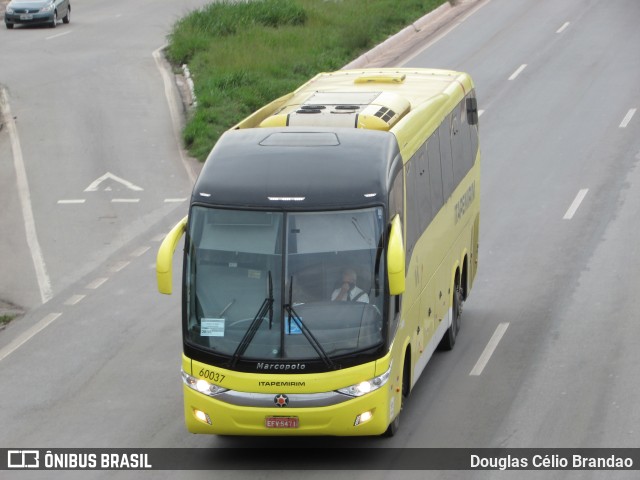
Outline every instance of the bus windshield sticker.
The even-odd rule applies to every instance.
[[[225,318],[202,318],[201,323],[201,330],[200,335],[204,337],[224,337]]]
[[[293,335],[302,334],[300,327],[296,321],[287,315],[285,318],[285,333],[288,335]]]

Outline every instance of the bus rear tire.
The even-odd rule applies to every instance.
[[[452,321],[450,327],[448,328],[438,346],[438,349],[443,350],[452,350],[455,344],[459,330],[460,330],[461,320],[460,321],[462,300],[463,296],[461,287],[457,284],[454,290],[452,312]]]

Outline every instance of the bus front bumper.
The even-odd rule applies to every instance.
[[[329,406],[297,408],[289,406],[275,407],[276,398],[282,394],[274,394],[274,408],[240,406],[221,401],[203,394],[183,385],[185,422],[190,433],[208,434],[262,436],[314,436],[318,435],[353,436],[378,435],[385,432],[391,419],[395,416],[394,407],[394,396],[390,391],[390,387],[386,386],[362,396],[351,398],[341,403]]]

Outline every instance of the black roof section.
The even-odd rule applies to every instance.
[[[357,207],[386,203],[389,188],[396,174],[403,166],[395,136],[389,132],[342,128],[305,128],[283,127],[230,130],[222,136],[208,157],[193,190],[193,202],[221,206],[231,206],[294,210],[308,210]]]

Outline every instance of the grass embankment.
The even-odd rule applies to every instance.
[[[198,105],[183,133],[183,140],[191,155],[203,161],[221,134],[256,109],[294,89],[319,72],[336,70],[446,1],[442,0],[261,0],[250,2],[230,2],[214,3],[189,15],[177,22],[171,34],[167,55],[173,64],[188,64],[194,80]]]

